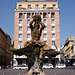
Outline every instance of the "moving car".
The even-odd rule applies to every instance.
[[[17,65],[19,66],[14,66],[13,69],[28,69],[28,66],[26,65],[27,66],[23,65]]]
[[[43,65],[43,68],[53,68],[53,65],[51,64],[47,64]]]
[[[55,68],[66,68],[66,65],[64,64],[57,64],[56,63]]]

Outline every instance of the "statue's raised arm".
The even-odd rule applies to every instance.
[[[32,20],[29,25],[32,31],[33,28],[33,24],[32,26],[33,23],[33,20]]]
[[[42,31],[45,27],[45,24],[41,22],[39,24],[41,25],[40,30],[40,37],[42,32]]]

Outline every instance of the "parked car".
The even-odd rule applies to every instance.
[[[66,68],[66,65],[64,64],[57,64],[56,63],[55,68]]]
[[[75,62],[71,65],[75,66]]]
[[[1,70],[1,65],[0,68]]]
[[[47,64],[43,65],[43,68],[53,68],[53,65],[51,64]]]
[[[19,66],[14,66],[13,69],[28,69],[28,66],[26,65],[27,66],[23,65],[17,65]]]

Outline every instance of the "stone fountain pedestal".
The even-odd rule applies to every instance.
[[[24,75],[45,75],[45,73],[43,71],[35,69],[33,71],[32,67],[27,74]]]
[[[24,75],[45,75],[45,74],[41,67],[40,66],[40,60],[36,58],[35,62],[31,69],[29,70],[27,74]]]

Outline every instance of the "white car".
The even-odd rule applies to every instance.
[[[64,64],[57,64],[56,63],[55,68],[66,68],[66,65]]]
[[[1,65],[0,68],[1,70]]]
[[[28,69],[28,66],[22,65],[17,65],[19,66],[14,66],[13,69]]]
[[[43,65],[43,68],[53,68],[53,65],[51,64],[47,64]]]
[[[75,66],[75,62],[71,65]]]

